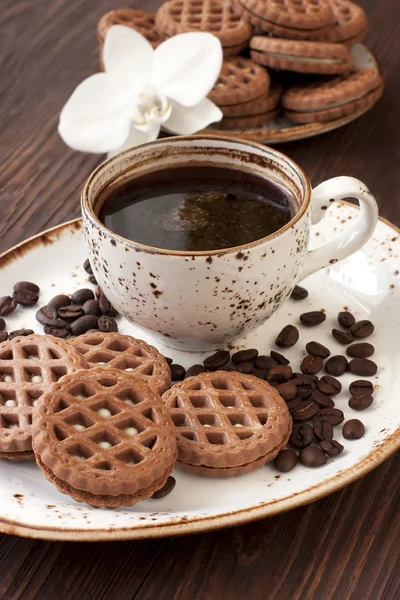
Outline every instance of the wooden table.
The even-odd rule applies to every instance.
[[[254,600],[343,599],[366,600],[393,600],[400,597],[399,536],[399,456],[395,456],[363,479],[324,499],[286,514],[252,524],[223,531],[175,539],[116,543],[52,543],[0,536],[0,599],[134,599],[233,600],[248,597]],[[84,181],[100,157],[71,152],[57,135],[58,113],[76,84],[98,69],[96,24],[101,15],[120,3],[110,0],[1,0],[0,22],[0,251],[39,231],[79,215],[79,192]],[[397,0],[362,0],[362,4],[369,13],[371,29],[368,43],[381,60],[387,79],[386,95],[371,112],[342,130],[314,139],[285,145],[282,149],[308,171],[314,185],[334,175],[349,174],[364,180],[377,197],[382,215],[400,226],[400,47],[400,11]],[[159,1],[128,2],[132,6],[157,8]]]

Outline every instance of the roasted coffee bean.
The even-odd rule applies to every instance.
[[[296,408],[291,411],[293,420],[296,422],[307,421],[313,418],[319,411],[319,406],[315,403],[310,400],[302,400],[300,404]]]
[[[8,338],[8,332],[3,330],[3,331],[0,332],[0,343],[2,343],[2,342],[7,340]]]
[[[338,322],[340,326],[344,329],[348,329],[354,325],[356,321],[354,316],[348,311],[342,311],[344,312],[339,312],[338,317]]]
[[[318,373],[322,369],[323,365],[323,359],[317,356],[308,355],[303,360],[300,366],[301,371],[306,374],[310,374],[314,375]]]
[[[355,440],[359,439],[363,437],[365,433],[365,426],[360,420],[356,419],[351,419],[344,424],[342,430],[342,434],[345,439],[350,440]]]
[[[322,421],[326,421],[330,423],[330,424],[334,426],[338,425],[344,421],[344,415],[342,411],[336,408],[325,408],[318,411],[318,418]]]
[[[348,367],[349,370],[352,374],[365,377],[370,377],[376,374],[378,368],[375,362],[365,358],[354,358],[349,362]]]
[[[368,394],[364,394],[364,395],[357,396],[353,396],[349,399],[348,404],[350,408],[357,411],[361,411],[366,409],[370,407],[372,405],[373,401],[373,396]]]
[[[315,389],[316,385],[315,381],[308,375],[302,373],[300,374],[295,373],[293,376],[294,377],[291,381],[294,385],[299,386],[310,386],[310,389]]]
[[[351,383],[349,388],[350,393],[354,396],[368,395],[372,395],[374,390],[373,384],[369,381],[365,380],[356,380]]]
[[[287,365],[291,362],[288,359],[281,354],[272,350],[271,349],[270,356],[270,357],[274,360],[280,365]]]
[[[33,306],[37,303],[39,298],[39,294],[28,289],[21,289],[14,292],[13,297],[15,301],[19,304],[23,306],[29,306],[27,307]]]
[[[281,396],[285,401],[288,401],[294,399],[297,395],[297,387],[290,382],[288,382],[281,384],[277,384],[276,389]]]
[[[309,311],[311,312],[304,313],[300,315],[300,322],[304,325],[309,327],[318,325],[325,321],[326,317],[326,314],[322,311]]]
[[[83,305],[83,310],[84,314],[88,314],[100,316],[100,309],[98,300],[93,299],[91,300],[87,300]]]
[[[335,404],[334,402],[328,395],[324,394],[317,389],[313,390],[310,398],[320,406],[320,408],[333,408]]]
[[[316,385],[319,391],[329,396],[334,396],[340,393],[342,389],[342,384],[335,378],[328,375],[325,375],[318,381]]]
[[[299,301],[299,300],[303,300],[307,298],[309,293],[306,289],[298,285],[296,285],[293,290],[290,297],[294,300]]]
[[[88,278],[89,282],[93,284],[93,285],[97,285],[97,281],[95,276],[92,274],[93,275],[89,275]]]
[[[174,477],[170,476],[169,475],[166,482],[162,488],[153,493],[154,494],[150,497],[153,499],[160,499],[166,496],[172,492],[176,484],[176,481]]]
[[[331,457],[333,457],[338,455],[343,451],[344,447],[340,443],[335,440],[324,440],[320,442],[320,446],[324,453]]]
[[[40,289],[38,285],[34,283],[26,281],[19,281],[21,282],[17,282],[14,286],[14,292],[22,290],[27,289],[38,294],[40,293]]]
[[[117,312],[116,310],[112,305],[104,294],[102,294],[99,299],[99,305],[101,314],[108,315],[106,316],[116,317],[118,313]]]
[[[73,304],[82,305],[88,300],[94,299],[94,294],[92,290],[85,288],[78,290],[72,294],[71,299],[71,303]]]
[[[103,293],[103,292],[100,286],[98,285],[97,284],[95,291],[95,295],[98,300],[100,297]]]
[[[0,315],[5,316],[11,314],[15,309],[17,305],[17,301],[13,298],[10,296],[4,296],[0,298]]]
[[[255,369],[253,363],[249,362],[242,362],[237,365],[236,370],[241,373],[246,374],[253,374]]]
[[[278,335],[275,341],[275,344],[280,347],[285,348],[291,347],[296,344],[299,338],[299,331],[295,326],[291,325],[286,325],[281,331]]]
[[[263,369],[255,369],[254,373],[252,374],[256,377],[262,380],[265,380],[267,373],[268,372]]]
[[[374,331],[374,325],[368,320],[363,320],[356,323],[349,329],[354,338],[359,339],[365,338],[370,336]]]
[[[314,438],[314,433],[313,428],[310,424],[306,424],[298,425],[293,427],[290,439],[291,444],[300,449],[309,446],[312,442]]]
[[[320,358],[325,359],[329,357],[330,355],[330,350],[318,342],[313,341],[306,344],[306,350],[309,355],[320,357]]]
[[[59,308],[70,305],[71,303],[71,299],[69,296],[62,294],[56,296],[49,302],[45,308],[47,313],[49,317],[56,318]]]
[[[239,364],[243,362],[253,362],[258,356],[258,350],[256,349],[245,349],[247,350],[242,350],[237,352],[232,355],[232,362],[235,364]]]
[[[187,369],[187,370],[184,377],[185,379],[192,376],[196,376],[206,371],[203,365],[196,364]]]
[[[228,351],[220,350],[205,359],[203,364],[207,370],[212,371],[216,371],[223,368],[229,362],[230,358],[230,354]]]
[[[258,369],[263,369],[263,370],[267,371],[275,366],[278,366],[279,363],[271,357],[263,355],[260,355],[255,359],[254,364],[257,370]]]
[[[314,382],[304,376],[299,376],[301,377],[296,377],[289,382],[297,387],[297,394],[302,400],[310,398],[311,395],[316,386]]]
[[[319,467],[325,464],[327,459],[325,453],[319,447],[315,446],[309,446],[304,448],[300,451],[299,458],[300,462],[304,465],[308,467]]]
[[[54,310],[49,310],[48,306],[44,306],[37,311],[35,317],[36,315],[36,320],[44,326],[52,327],[57,328],[64,328],[66,324],[61,320],[55,316]]]
[[[165,357],[165,359],[168,365],[171,365],[173,363],[173,359],[169,357]]]
[[[374,346],[368,343],[355,343],[348,347],[346,350],[347,355],[353,358],[368,358],[374,354],[375,350]]]
[[[70,327],[72,335],[75,336],[81,335],[90,329],[94,328],[98,328],[98,317],[94,315],[84,315],[71,323]]]
[[[84,270],[90,275],[93,274],[92,268],[90,263],[89,259],[86,259],[83,265]]]
[[[82,306],[76,305],[68,305],[70,306],[61,307],[58,311],[58,317],[64,320],[69,321],[73,321],[84,315],[84,311]]]
[[[106,333],[113,332],[118,332],[118,325],[114,318],[109,316],[103,315],[98,319],[97,325],[99,330]],[[93,316],[91,315],[85,315],[88,316]],[[97,317],[93,315],[96,319]]]
[[[284,473],[289,472],[294,469],[297,464],[298,460],[297,454],[293,450],[285,449],[278,454],[274,461],[274,467],[279,471]]]
[[[329,358],[325,364],[325,371],[329,374],[336,377],[343,375],[346,371],[348,366],[348,361],[344,356],[340,355],[336,355]]]
[[[61,321],[59,322],[63,324],[57,327],[50,325],[44,325],[44,333],[48,335],[52,335],[59,338],[65,339],[69,337],[71,333],[68,324]]]
[[[316,383],[318,380],[319,379],[317,375],[308,374],[300,373],[293,373],[293,377],[296,378],[305,378],[305,381],[308,381],[307,380],[311,382]]]
[[[11,340],[17,337],[27,336],[30,335],[34,333],[34,331],[30,329],[18,329],[20,330],[15,330],[9,333],[8,339]]]
[[[301,398],[297,396],[297,397],[292,400],[291,400],[286,403],[289,410],[291,411],[301,404]]]
[[[185,375],[185,368],[179,364],[170,364],[171,377],[172,381],[179,381],[183,379]]]
[[[236,366],[230,363],[226,365],[222,370],[229,372],[236,372]]]
[[[337,329],[333,329],[332,332],[332,336],[341,344],[346,345],[350,344],[355,340],[350,332],[351,331],[344,331]]]
[[[0,331],[1,331],[5,330],[6,326],[6,323],[4,319],[0,317]]]
[[[276,383],[283,383],[289,380],[292,376],[292,370],[290,366],[286,365],[280,365],[275,367],[274,367],[268,371],[268,379]]]
[[[332,424],[328,421],[323,421],[318,418],[314,419],[313,426],[315,436],[319,441],[326,440],[333,440],[333,428]]]

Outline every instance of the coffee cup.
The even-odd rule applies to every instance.
[[[264,323],[287,300],[296,284],[308,276],[349,256],[361,248],[373,234],[378,218],[378,209],[374,198],[363,183],[351,177],[336,177],[321,184],[313,190],[307,176],[297,164],[277,150],[256,143],[216,136],[198,135],[162,139],[123,151],[99,165],[89,177],[82,192],[82,211],[85,236],[93,271],[99,284],[110,301],[127,320],[151,334],[154,341],[179,350],[208,351],[225,345]],[[293,204],[293,216],[287,224],[268,236],[246,244],[219,250],[179,251],[149,246],[124,238],[107,228],[99,219],[100,206],[105,190],[124,181],[179,165],[204,166],[209,165],[238,170],[268,179],[290,191]],[[350,229],[335,240],[313,251],[308,250],[312,226],[321,220],[332,203],[347,197],[358,199],[361,213]]]

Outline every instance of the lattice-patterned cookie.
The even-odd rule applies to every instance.
[[[224,60],[219,77],[209,95],[210,99],[219,106],[229,106],[250,101],[263,96],[267,96],[270,86],[270,78],[266,69],[254,63],[252,60],[240,57],[233,58]]]
[[[329,0],[336,19],[336,24],[326,35],[321,38],[325,41],[340,43],[351,46],[362,41],[367,33],[368,25],[367,17],[364,10],[359,6],[349,0]]]
[[[65,341],[49,335],[39,335],[34,334],[24,337],[17,337],[10,341],[6,341],[0,344],[0,458],[6,458],[10,460],[20,460],[33,457],[32,444],[32,422],[35,409],[41,401],[42,395],[56,382],[64,375],[88,367],[86,360]]]
[[[158,32],[155,23],[155,14],[141,9],[121,8],[111,11],[103,15],[98,24],[98,40],[101,52],[103,46],[105,37],[109,29],[115,25],[123,25],[134,29],[143,35],[151,44],[155,48],[164,40]]]
[[[84,373],[78,372],[64,377],[52,387],[51,391],[44,395],[34,423],[33,446],[37,463],[49,480],[62,492],[70,495],[76,500],[95,506],[115,507],[132,505],[162,488],[173,469],[177,453],[172,421],[159,396],[147,385],[134,376],[115,369],[93,368]]]
[[[78,352],[82,354],[91,367],[99,366],[119,369],[126,372],[131,373],[145,382],[160,395],[169,388],[171,381],[170,369],[167,362],[157,349],[141,340],[136,339],[130,336],[116,333],[105,333],[100,332],[86,334],[73,338],[69,342]]]
[[[173,420],[178,447],[178,464],[189,471],[208,476],[225,477],[248,472],[273,459],[286,443],[291,431],[291,418],[285,403],[277,392],[268,384],[253,376],[230,372],[219,371],[188,378],[183,382],[175,385],[163,395],[162,399],[169,411]]]
[[[225,130],[240,129],[244,129],[261,126],[280,115],[281,110],[280,105],[280,99],[282,91],[282,87],[278,84],[273,82],[267,96],[262,96],[251,101],[231,106],[220,106],[224,116],[222,120],[218,123],[218,127]]]
[[[170,0],[162,5],[156,15],[156,26],[161,35],[168,37],[181,33],[195,31],[202,31],[209,32],[219,38],[223,47],[224,56],[233,56],[238,54],[242,49],[246,47],[252,34],[252,27],[231,10],[230,3],[223,0]]]

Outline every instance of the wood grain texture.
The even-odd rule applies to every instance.
[[[399,455],[358,482],[320,501],[278,517],[224,531],[169,540],[89,544],[43,542],[0,536],[0,599],[81,600],[140,600],[234,600],[249,597],[255,600],[394,600],[400,597],[400,516]],[[57,133],[58,112],[78,82],[99,68],[95,29],[100,15],[120,4],[110,0],[2,0],[0,15],[0,251],[43,229],[79,215],[79,193],[83,182],[100,158],[76,153],[65,147]],[[280,148],[307,170],[314,185],[341,173],[363,179],[377,197],[382,215],[400,226],[400,41],[400,11],[397,0],[364,0],[359,3],[368,11],[371,27],[368,43],[380,59],[387,79],[386,95],[371,112],[343,129],[314,139],[288,144]],[[130,2],[130,6],[155,9],[161,2]]]

